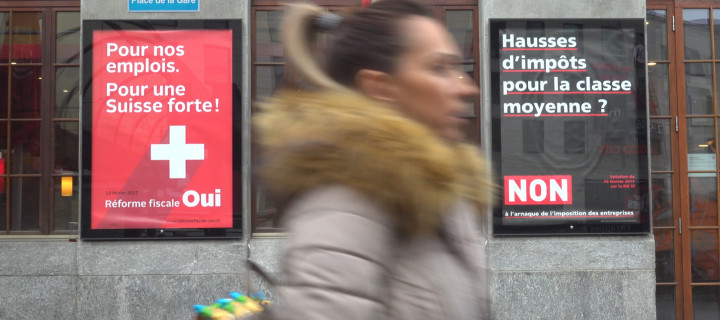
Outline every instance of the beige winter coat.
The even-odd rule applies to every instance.
[[[266,105],[255,121],[263,150],[262,175],[265,187],[273,198],[283,205],[285,226],[289,234],[287,251],[283,259],[284,278],[277,291],[283,303],[275,306],[270,314],[273,319],[484,319],[488,317],[487,280],[484,247],[486,243],[477,226],[479,210],[489,203],[491,185],[484,171],[484,164],[472,146],[444,142],[424,126],[401,115],[390,108],[353,93],[326,92],[304,93],[283,93]]]

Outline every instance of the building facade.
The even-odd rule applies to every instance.
[[[232,291],[271,290],[263,280],[247,272],[246,260],[253,260],[274,275],[279,274],[283,235],[273,205],[264,198],[262,187],[252,180],[253,154],[251,123],[254,102],[270,95],[279,86],[297,84],[297,74],[285,63],[280,37],[281,1],[199,0],[198,12],[130,12],[128,0],[29,0],[25,1],[0,1],[0,27],[5,30],[0,51],[0,112],[0,209],[0,277],[0,314],[0,319],[190,319],[192,304],[207,303]],[[464,54],[463,68],[479,83],[481,93],[466,116],[472,122],[467,133],[489,157],[491,153],[491,93],[489,20],[494,19],[645,19],[649,121],[648,126],[652,204],[652,234],[616,236],[492,236],[488,241],[494,319],[714,319],[720,317],[720,255],[718,213],[718,172],[716,140],[718,136],[718,64],[720,1],[696,0],[636,0],[580,1],[430,0],[422,1],[451,32]],[[232,200],[241,204],[242,235],[230,240],[134,240],[88,241],[79,238],[81,207],[82,146],[88,143],[81,132],[88,120],[81,117],[83,57],[87,44],[82,44],[82,21],[97,20],[187,20],[240,19],[242,24],[240,102],[236,129],[241,131],[239,159],[240,191]],[[360,0],[315,1],[334,12],[359,8]],[[486,228],[491,231],[492,217],[486,217]],[[606,66],[610,75],[623,72]]]

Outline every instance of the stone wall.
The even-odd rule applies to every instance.
[[[644,236],[496,237],[489,239],[489,263],[492,275],[491,288],[493,299],[494,319],[655,319],[655,288],[654,241],[652,235]],[[489,34],[489,19],[530,18],[534,19],[637,18],[645,18],[645,0],[609,0],[603,1],[583,0],[573,1],[551,0],[480,0],[480,52],[484,53],[481,83],[482,92],[492,92],[490,85],[489,60],[490,45]],[[490,146],[490,110],[486,107],[483,111],[484,145]],[[490,94],[483,94],[483,106],[491,106]]]
[[[0,313],[0,319],[191,319],[191,305],[210,302],[226,295],[228,291],[258,289],[270,292],[264,282],[255,277],[249,280],[244,263],[250,257],[275,276],[279,271],[278,257],[282,247],[281,238],[251,238],[237,240],[157,241],[5,240],[0,242]],[[655,319],[654,241],[651,235],[613,237],[490,237],[489,244],[494,319]],[[645,14],[645,2],[641,0],[570,1],[552,0],[479,0],[481,69],[489,65],[488,18],[642,18]],[[249,150],[250,69],[249,2],[232,0],[202,0],[199,13],[128,13],[126,0],[83,0],[81,10],[82,20],[111,19],[243,19],[243,150]],[[488,108],[484,108],[484,146],[490,146],[490,124]],[[249,179],[244,179],[243,213],[250,213]],[[482,92],[490,92],[489,72],[481,72]],[[243,152],[243,176],[249,177],[250,152]],[[250,216],[244,214],[244,234],[249,234]],[[483,105],[490,106],[490,94],[483,94]]]

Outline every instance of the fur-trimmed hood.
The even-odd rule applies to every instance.
[[[353,92],[321,91],[317,92],[282,92],[261,106],[261,111],[253,118],[261,147],[260,173],[264,187],[273,201],[284,204],[303,192],[317,186],[336,183],[348,186],[368,196],[394,216],[400,229],[409,234],[422,234],[437,229],[443,214],[462,197],[480,207],[491,202],[492,184],[486,172],[486,165],[473,145],[461,143],[449,143],[440,138],[425,126],[402,115],[393,109]]]

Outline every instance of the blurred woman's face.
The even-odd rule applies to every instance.
[[[398,58],[395,72],[391,76],[396,86],[393,100],[403,113],[428,126],[445,139],[457,141],[464,138],[463,128],[468,122],[460,116],[468,113],[468,102],[475,98],[478,93],[478,89],[467,74],[461,69],[462,55],[454,41],[443,25],[433,19],[418,16],[408,18],[400,24],[407,40],[408,49]]]

